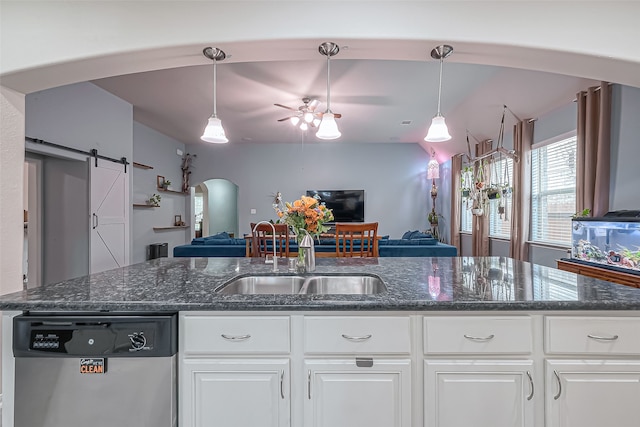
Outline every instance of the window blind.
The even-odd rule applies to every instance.
[[[535,241],[566,245],[571,245],[571,217],[576,211],[576,137],[572,136],[557,142],[532,150],[532,185],[531,216],[532,228],[531,239]]]

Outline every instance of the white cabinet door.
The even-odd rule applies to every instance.
[[[290,364],[288,359],[210,359],[206,360],[183,360],[180,397],[181,419],[180,427],[285,427],[290,425]]]
[[[371,367],[368,358],[356,365],[356,358],[335,360],[305,360],[305,370],[307,383],[304,407],[304,427],[411,427],[411,364],[409,359],[390,359],[382,360],[374,358]]]
[[[638,427],[640,423],[640,361],[618,360],[548,360],[546,364],[546,427],[553,427]]]
[[[425,364],[424,395],[424,411],[425,427],[451,427],[474,426],[499,427],[529,427],[534,425],[534,404],[538,399],[535,393],[541,393],[542,389],[536,389],[533,380],[533,362],[529,360],[462,360],[458,361],[442,360],[426,360]]]

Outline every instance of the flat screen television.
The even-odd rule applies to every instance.
[[[325,203],[328,209],[332,209],[334,217],[334,222],[364,222],[364,190],[307,190],[307,196],[315,197],[316,195],[320,197],[320,201]]]

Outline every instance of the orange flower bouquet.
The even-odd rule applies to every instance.
[[[278,203],[274,204],[274,208],[279,218],[278,223],[284,223],[290,226],[295,234],[299,244],[305,233],[301,230],[305,230],[315,237],[329,230],[325,223],[334,219],[332,211],[325,206],[318,198],[306,196],[301,196],[301,198],[291,203],[284,203],[284,207],[280,199]]]

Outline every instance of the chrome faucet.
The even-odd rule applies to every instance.
[[[310,272],[315,271],[315,256],[314,241],[310,234],[306,229],[302,229],[306,234],[300,242],[298,250],[305,252],[304,259],[304,264],[305,272]]]
[[[273,247],[273,272],[277,272],[278,270],[277,260],[276,241],[276,234],[275,227],[271,222],[264,220],[255,224],[254,229],[253,227],[252,233],[256,233],[255,232],[259,224],[266,224],[270,225],[272,229]]]

